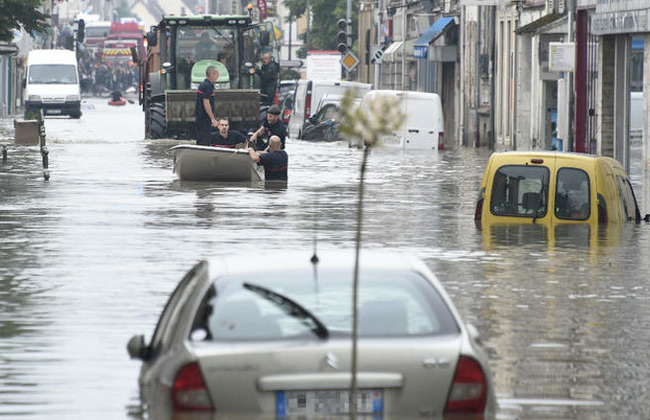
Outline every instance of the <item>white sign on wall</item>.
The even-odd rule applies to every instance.
[[[341,62],[341,54],[337,51],[310,51],[307,56],[306,63],[308,80],[341,80],[342,65]]]
[[[565,71],[572,72],[575,68],[575,43],[569,42],[549,42],[549,71],[556,72],[561,72]]]

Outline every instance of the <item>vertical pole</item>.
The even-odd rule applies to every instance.
[[[291,60],[292,58],[292,26],[293,22],[290,16],[289,21],[289,30],[288,49],[288,60]]]
[[[405,69],[406,39],[406,15],[407,9],[406,0],[403,0],[402,3],[403,7],[402,8],[402,40],[403,42],[401,47],[402,49],[401,72],[401,90],[407,90],[405,87]]]
[[[306,0],[306,10],[307,22],[306,43],[306,53],[308,53],[310,49],[310,0]]]
[[[573,123],[575,110],[573,98],[573,76],[574,71],[566,72],[567,76],[567,81],[566,85],[567,91],[568,111],[567,122],[567,136],[566,151],[574,151],[575,149],[573,142],[574,138]],[[573,42],[573,29],[575,5],[574,0],[568,0],[567,3],[568,8],[567,19],[567,42]]]
[[[351,8],[351,0],[347,0],[346,11],[346,26],[347,44],[350,51],[352,47],[352,31]],[[351,80],[351,71],[346,69],[346,80]]]
[[[479,109],[481,100],[480,99],[480,55],[482,31],[482,6],[477,6],[477,41],[475,59],[475,88],[476,90],[475,105],[476,117],[475,126],[474,147],[480,147],[480,126]]]
[[[376,21],[377,41],[377,45],[381,45],[382,19],[381,21],[382,13],[382,0],[378,0],[378,4]],[[380,82],[380,65],[377,61],[375,64],[374,83],[374,89],[381,89]]]

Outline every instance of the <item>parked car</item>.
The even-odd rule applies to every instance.
[[[278,95],[279,103],[282,103],[282,101],[285,97],[294,92],[297,85],[297,80],[281,80],[280,82],[280,86],[278,91]]]
[[[612,158],[576,153],[525,151],[493,153],[487,164],[480,189],[475,211],[475,220],[483,225],[508,224],[540,224],[548,227],[563,224],[589,224],[593,226],[641,221],[641,216],[628,175],[620,163]],[[646,215],[644,220],[650,220],[650,215]]]
[[[313,116],[308,119],[304,126],[303,139],[311,141],[324,141],[329,142],[343,140],[340,136],[338,131],[340,114],[339,113],[340,105],[344,95],[337,94],[331,95],[326,93],[321,100],[318,106],[319,111]],[[353,106],[359,106],[361,102],[361,98],[354,98],[353,102]]]
[[[347,398],[351,381],[353,250],[320,252],[316,260],[311,253],[278,251],[271,255],[256,255],[254,265],[248,256],[226,257],[201,262],[185,275],[169,298],[150,342],[146,345],[143,335],[134,336],[127,345],[130,356],[142,360],[139,382],[143,401],[152,411],[151,418],[167,419],[185,412],[207,411],[226,418],[273,418],[311,415],[324,417],[348,413]],[[389,419],[423,418],[440,419],[449,414],[468,414],[474,419],[494,413],[495,399],[487,357],[476,342],[476,329],[464,322],[440,283],[423,262],[415,257],[393,252],[363,251],[360,260],[357,384],[358,388],[358,413]]]
[[[295,91],[294,91],[287,94],[280,102],[281,116],[282,120],[285,124],[289,124],[292,109],[295,95]]]
[[[315,115],[319,110],[318,105],[325,94],[333,95],[336,94],[342,95],[351,89],[360,98],[371,89],[371,84],[347,81],[323,81],[299,80],[295,93],[295,98],[288,127],[288,134],[291,139],[303,139],[304,128],[309,118]]]

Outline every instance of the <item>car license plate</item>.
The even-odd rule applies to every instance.
[[[385,146],[399,146],[400,142],[400,138],[396,136],[383,136],[382,141]]]
[[[51,109],[46,111],[47,114],[61,114],[62,112],[62,110],[58,109]]]
[[[293,415],[304,415],[308,416],[334,414],[349,414],[349,392],[346,390],[319,390],[317,391],[278,391],[276,394],[276,413],[278,416]],[[379,389],[365,389],[357,391],[357,413],[362,414],[375,414],[383,412],[383,391]]]

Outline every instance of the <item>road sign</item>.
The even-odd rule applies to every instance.
[[[355,54],[350,51],[348,51],[341,59],[341,64],[343,65],[344,69],[350,72],[359,64],[359,60],[356,56]]]
[[[303,66],[303,64],[302,60],[297,59],[299,60],[281,60],[280,63],[281,67],[292,68],[298,68]]]
[[[382,64],[383,62],[384,53],[383,50],[380,45],[377,45],[373,46],[372,51],[371,62],[374,64]]]

